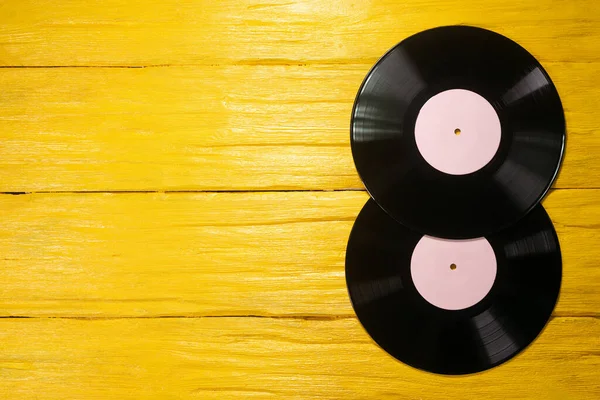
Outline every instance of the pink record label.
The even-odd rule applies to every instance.
[[[442,172],[453,175],[465,175],[476,171],[482,168],[490,162],[499,148],[501,136],[501,126],[499,118],[493,107],[485,98],[474,92],[461,89],[452,89],[434,95],[423,105],[417,117],[415,127],[415,137],[417,146],[424,159],[434,168]]]
[[[441,239],[428,236],[423,236],[414,249],[411,259],[411,275],[416,288],[420,295],[431,304],[440,308],[448,310],[458,310],[467,308],[480,302],[490,291],[494,283],[497,271],[497,264],[494,252],[489,242],[484,238],[464,240],[453,240]]]

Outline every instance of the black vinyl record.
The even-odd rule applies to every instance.
[[[434,373],[455,375],[479,372],[496,366],[512,358],[530,344],[540,333],[551,316],[559,294],[562,270],[561,257],[558,239],[550,219],[541,205],[537,206],[517,224],[507,229],[484,238],[461,240],[438,239],[422,235],[406,228],[387,215],[373,200],[369,200],[357,218],[349,239],[346,257],[346,280],[351,302],[362,325],[378,345],[397,359],[413,367]],[[476,247],[489,247],[491,252],[480,259],[495,259],[495,265],[481,263]],[[442,250],[423,247],[423,242],[460,250],[449,255]],[[463,257],[462,263],[452,256]],[[493,275],[485,274],[486,267]]]
[[[565,119],[559,95],[549,76],[537,60],[521,46],[502,35],[483,29],[465,26],[449,26],[427,30],[405,39],[381,58],[368,74],[359,90],[352,113],[351,130],[351,148],[356,168],[370,195],[384,210],[401,223],[420,232],[443,238],[469,238],[483,236],[513,224],[529,212],[545,195],[557,175],[563,153],[565,137]]]

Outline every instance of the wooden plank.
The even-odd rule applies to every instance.
[[[0,197],[0,316],[104,316],[305,315],[352,315],[344,279],[345,246],[352,224],[368,197],[364,192],[293,192],[289,193],[151,194],[41,194]],[[559,190],[551,193],[545,204],[554,222],[560,238],[564,263],[563,285],[556,315],[600,315],[600,269],[596,266],[600,255],[598,222],[600,218],[600,190]]]
[[[26,191],[196,190],[329,189],[363,188],[355,170],[349,146],[349,119],[355,94],[368,69],[368,65],[326,65],[322,66],[267,66],[185,67],[130,69],[0,69],[0,150],[0,192]],[[556,186],[572,188],[600,187],[600,138],[598,134],[600,99],[590,87],[600,87],[599,63],[550,63],[548,67],[562,95],[568,124],[566,159]]]
[[[495,30],[516,40],[544,61],[600,61],[600,32],[598,25],[600,10],[598,2],[585,0],[522,1],[490,0],[484,2],[471,0],[453,0],[444,2],[379,0],[357,2],[349,0],[231,0],[209,1],[180,0],[176,1],[146,0],[121,1],[117,0],[65,0],[60,2],[33,0],[3,1],[0,10],[0,64],[12,66],[91,65],[154,65],[158,64],[273,63],[337,62],[373,61],[400,40],[419,31],[441,25],[468,24]]]
[[[324,321],[244,318],[190,319],[168,319],[69,320],[61,319],[4,319],[0,321],[0,395],[5,398],[36,399],[43,394],[44,399],[155,399],[215,399],[280,398],[409,399],[436,400],[446,398],[475,399],[593,399],[600,397],[600,353],[600,321],[595,318],[555,318],[533,344],[526,351],[504,365],[484,373],[461,377],[436,376],[413,369],[392,359],[373,343],[355,319]]]

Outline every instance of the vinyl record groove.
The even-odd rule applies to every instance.
[[[451,26],[428,30],[408,38],[392,49],[373,67],[361,86],[354,105],[351,124],[351,147],[357,170],[372,198],[396,220],[417,231],[443,238],[472,238],[492,233],[515,223],[539,203],[556,177],[562,157],[565,138],[565,120],[560,98],[549,76],[535,58],[519,45],[503,36],[484,29],[462,26]]]
[[[349,239],[346,257],[346,279],[351,302],[360,321],[369,334],[383,349],[402,362],[425,371],[444,374],[467,374],[489,369],[512,358],[530,344],[542,330],[549,319],[558,297],[562,270],[559,242],[551,222],[543,207],[537,206],[517,224],[502,231],[482,238],[467,240],[437,239],[417,233],[399,224],[383,211],[373,200],[369,200],[357,218]],[[438,246],[439,251],[431,251],[427,243]]]

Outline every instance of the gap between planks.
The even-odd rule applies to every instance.
[[[362,188],[349,188],[345,189],[281,189],[241,190],[94,190],[80,190],[70,191],[66,190],[52,191],[34,191],[28,192],[8,191],[0,192],[0,195],[12,195],[16,196],[20,195],[43,194],[182,194],[205,193],[229,193],[233,194],[254,193],[320,193],[343,192],[367,192]],[[563,187],[559,188],[553,188],[549,191],[582,190],[598,190],[600,187]]]
[[[28,316],[24,315],[8,316],[0,316],[0,319],[56,319],[79,320],[109,320],[132,319],[191,319],[242,318],[270,319],[293,320],[320,321],[330,321],[346,319],[354,319],[358,318],[354,314],[338,315],[283,315],[233,314],[231,315],[167,315],[145,316],[100,316],[96,317],[88,316]]]
[[[4,65],[0,65],[0,69],[49,69],[68,68],[75,69],[79,68],[84,69],[90,68],[109,69],[134,69],[157,68],[182,67],[225,67],[248,66],[272,66],[287,67],[291,66],[306,67],[315,66],[358,65],[373,66],[379,59],[379,57],[364,59],[333,59],[320,61],[318,60],[312,60],[309,62],[302,62],[291,60],[263,59],[256,59],[240,60],[236,62],[228,63],[185,63],[179,64],[175,63],[159,64],[131,65],[14,65],[8,66]],[[591,64],[598,63],[598,61],[592,60],[576,61],[562,60],[553,62],[563,64]]]
[[[329,193],[330,192],[366,192],[366,190],[361,188],[348,188],[346,189],[280,189],[242,190],[94,190],[80,190],[70,191],[66,190],[62,191],[48,191],[14,192],[8,191],[0,192],[0,194],[9,195],[49,194],[137,194],[171,194],[204,193],[274,193],[317,192]]]
[[[378,58],[360,59],[336,60],[301,62],[290,60],[248,60],[231,63],[219,63],[163,64],[133,65],[52,65],[42,66],[44,65],[4,66],[0,65],[0,69],[46,69],[69,68],[74,69],[79,68],[84,69],[88,68],[113,69],[138,69],[153,68],[186,67],[224,67],[253,66],[262,67],[266,66],[281,67],[290,67],[295,66],[299,67],[322,66],[334,66],[338,65],[351,66],[365,66],[374,65],[378,60]],[[563,63],[595,63],[596,61],[583,62],[575,61],[567,61]]]
[[[145,316],[99,316],[95,317],[89,316],[30,316],[22,315],[0,316],[0,319],[50,319],[79,320],[99,321],[108,320],[137,319],[227,319],[244,318],[263,319],[286,320],[323,321],[332,321],[350,319],[357,319],[357,316],[353,314],[327,315],[285,315],[233,314],[231,315],[167,315]],[[589,315],[552,315],[547,322],[549,323],[555,319],[568,318],[573,318],[600,319],[600,316],[591,314]]]

